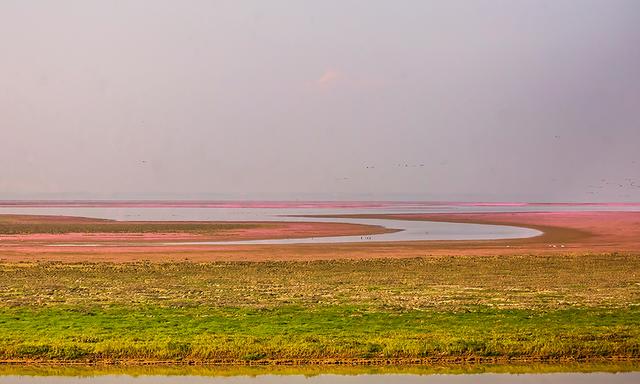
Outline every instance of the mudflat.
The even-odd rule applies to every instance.
[[[526,239],[430,241],[322,244],[258,245],[182,245],[155,247],[114,243],[108,247],[51,247],[46,244],[57,241],[76,240],[98,239],[104,241],[135,239],[136,243],[152,243],[169,239],[187,240],[198,239],[228,240],[373,234],[388,231],[381,227],[334,223],[271,222],[267,223],[224,222],[216,223],[222,227],[219,232],[206,234],[189,232],[163,231],[128,234],[99,233],[79,234],[62,233],[2,235],[0,245],[0,260],[9,261],[42,260],[71,262],[88,261],[130,262],[139,261],[256,261],[297,260],[301,261],[341,259],[399,258],[443,256],[540,255],[616,252],[640,252],[640,212],[514,212],[510,213],[462,213],[354,215],[348,217],[436,221],[520,226],[540,230],[543,235]],[[224,229],[224,225],[238,225],[238,228]]]

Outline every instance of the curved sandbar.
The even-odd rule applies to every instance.
[[[183,242],[165,243],[164,245],[273,245],[300,244],[325,244],[348,243],[377,242],[431,241],[438,240],[453,240],[457,241],[472,240],[488,240],[526,238],[543,235],[541,231],[531,228],[527,228],[510,225],[481,224],[473,223],[459,223],[443,221],[409,220],[384,217],[320,216],[297,216],[292,219],[320,221],[327,223],[337,222],[355,225],[372,226],[387,228],[389,232],[385,233],[366,235],[348,235],[321,237],[267,239],[201,242]]]
[[[541,255],[622,252],[640,252],[640,212],[522,212],[506,213],[433,213],[367,215],[368,218],[379,218],[415,221],[439,221],[519,226],[542,231],[543,235],[524,239],[388,242],[338,243],[326,244],[250,245],[189,245],[154,247],[142,246],[94,247],[50,247],[30,245],[7,247],[0,245],[0,260],[53,260],[69,262],[90,261],[130,262],[135,261],[167,261],[186,260],[199,262],[220,261],[328,260],[335,259],[352,259],[471,256],[524,255]]]
[[[273,212],[237,212],[248,216],[236,215],[250,220],[224,220],[230,217],[223,212],[215,210],[207,216],[216,221],[168,221],[163,218],[147,221],[153,215],[143,216],[145,220],[116,220],[106,217],[95,219],[81,217],[30,215],[0,215],[0,236],[6,236],[0,242],[35,242],[52,246],[86,247],[111,246],[138,246],[151,245],[160,246],[219,245],[269,245],[414,241],[449,240],[478,240],[524,238],[542,235],[538,230],[514,226],[393,219],[382,217],[368,217],[328,216],[290,214],[278,215]]]
[[[279,239],[290,240],[298,238],[319,238],[341,236],[373,236],[397,231],[383,226],[330,221],[322,222],[294,221],[126,221],[86,217],[39,215],[0,215],[0,246],[33,244],[44,245],[60,245],[66,243],[70,245],[85,245],[92,243],[99,245],[145,245],[162,244],[168,241],[226,241],[270,239],[275,240]]]
[[[21,241],[45,243],[50,246],[67,247],[132,246],[253,245],[322,244],[376,242],[394,242],[448,240],[480,240],[525,238],[538,236],[543,233],[534,229],[503,225],[446,222],[363,217],[289,216],[281,217],[289,221],[240,222],[232,221],[209,222],[177,221],[124,221],[70,217],[40,216],[0,216],[0,232],[5,234],[5,241],[13,242]],[[278,216],[270,216],[265,219],[274,220]]]
[[[540,236],[525,238],[482,242],[470,241],[421,243],[423,249],[433,251],[437,254],[489,254],[538,253],[563,251],[564,252],[640,252],[640,211],[562,211],[560,212],[493,212],[471,213],[425,213],[370,215],[354,215],[350,217],[383,217],[389,219],[441,222],[466,223],[515,226],[528,228],[542,232]]]

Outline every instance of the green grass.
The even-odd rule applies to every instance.
[[[443,359],[468,358],[527,359],[640,358],[640,258],[636,255],[609,254],[599,255],[539,257],[533,256],[459,257],[389,260],[292,262],[150,263],[115,264],[111,263],[0,263],[0,360],[102,361],[107,360],[194,361],[228,360],[250,362],[272,359]]]
[[[522,310],[496,310],[480,308],[472,312],[399,311],[371,311],[367,308],[347,306],[332,306],[310,309],[298,306],[283,306],[276,309],[121,307],[87,308],[3,309],[0,313],[0,359],[26,358],[52,360],[103,359],[194,360],[228,359],[247,360],[273,359],[372,358],[425,358],[461,356],[553,359],[568,356],[575,358],[619,356],[638,356],[640,352],[640,309],[597,310],[589,309],[568,309],[544,313]]]

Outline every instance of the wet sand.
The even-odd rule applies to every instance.
[[[389,233],[395,231],[380,226],[345,223],[298,222],[222,221],[209,221],[205,222],[195,221],[163,221],[167,224],[220,225],[220,229],[213,231],[206,229],[189,231],[181,230],[162,232],[98,232],[93,231],[62,233],[46,233],[0,234],[0,250],[6,247],[19,246],[39,246],[60,243],[83,243],[88,242],[114,245],[133,242],[146,244],[161,243],[169,241],[217,241],[303,238],[314,237],[329,237],[347,235],[354,236]],[[98,224],[113,223],[132,228],[158,224],[153,221],[119,221],[79,217],[63,216],[21,215],[0,215],[0,219],[16,222],[40,224],[55,223],[64,223],[90,227]],[[237,225],[238,228],[224,228],[228,225]]]
[[[321,244],[263,245],[199,245],[154,247],[144,246],[122,246],[112,247],[54,248],[39,244],[9,244],[0,246],[0,261],[24,261],[45,260],[69,262],[90,261],[130,262],[135,261],[182,261],[187,260],[200,262],[213,261],[256,261],[391,258],[457,256],[537,255],[621,252],[640,252],[640,212],[515,212],[511,213],[459,213],[351,215],[347,217],[381,218],[521,226],[542,231],[542,236],[523,239],[491,240],[419,241],[406,242]],[[307,227],[304,236],[319,236],[319,230],[338,229],[334,226],[324,227],[328,222],[319,227]],[[295,232],[285,226],[268,234],[274,236],[290,237]],[[343,224],[350,227],[340,229],[362,230],[349,224]],[[331,235],[353,234],[342,232]]]

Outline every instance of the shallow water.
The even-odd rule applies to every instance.
[[[366,236],[343,236],[294,239],[278,239],[223,242],[189,242],[153,244],[157,245],[266,244],[335,243],[358,242],[408,241],[431,240],[476,240],[522,238],[537,236],[542,232],[532,229],[509,226],[418,221],[374,219],[302,217],[300,216],[327,215],[377,214],[385,213],[460,212],[460,208],[397,206],[389,206],[358,208],[336,208],[332,207],[314,208],[288,208],[284,207],[268,208],[237,207],[233,208],[183,207],[75,207],[0,207],[0,213],[62,215],[124,220],[225,221],[291,221],[314,222],[334,222],[373,225],[399,230],[397,232]],[[96,244],[61,244],[65,246],[94,245]]]
[[[156,203],[149,207],[129,206],[108,203],[100,207],[86,207],[75,205],[64,206],[64,202],[55,207],[17,207],[0,205],[0,213],[62,215],[124,220],[225,221],[282,221],[333,222],[375,225],[400,230],[397,232],[366,236],[343,236],[294,239],[280,239],[214,242],[186,242],[159,244],[153,245],[201,245],[222,244],[226,245],[241,244],[292,244],[403,241],[438,240],[479,240],[524,238],[538,236],[541,232],[531,229],[511,226],[376,219],[300,217],[300,216],[407,213],[518,212],[565,211],[635,211],[640,210],[640,206],[618,205],[523,205],[519,204],[503,205],[477,205],[414,203],[377,203],[373,204],[331,203],[305,205],[298,202],[286,202],[272,203],[271,208],[263,203],[256,205],[251,202],[220,203],[209,205],[182,206],[170,203]],[[97,244],[62,244],[62,246],[94,246]]]
[[[541,235],[542,232],[532,229],[509,226],[433,222],[425,221],[392,220],[380,219],[358,219],[348,218],[342,219],[308,218],[309,221],[324,222],[335,222],[370,225],[376,225],[388,228],[401,230],[397,232],[365,236],[343,236],[289,239],[248,240],[242,241],[212,242],[168,243],[168,245],[187,244],[285,244],[367,242],[406,241],[435,240],[477,240],[523,238]]]
[[[83,384],[100,384],[133,383],[139,384],[156,383],[217,384],[269,384],[273,383],[296,384],[302,383],[307,384],[368,384],[387,383],[416,384],[420,383],[439,384],[495,383],[513,384],[519,383],[576,384],[606,383],[615,384],[627,384],[640,382],[640,372],[625,372],[623,373],[561,373],[539,374],[500,374],[492,373],[455,375],[443,374],[429,375],[395,374],[335,375],[331,374],[314,376],[292,375],[285,376],[273,375],[245,376],[212,377],[198,376],[142,376],[110,375],[90,377],[42,376],[0,376],[0,383],[13,384],[33,383],[44,384],[72,383]]]

